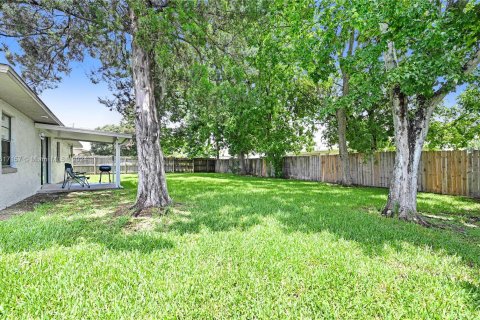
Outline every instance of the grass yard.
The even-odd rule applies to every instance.
[[[0,318],[137,318],[333,318],[344,319],[382,318],[480,319],[480,202],[464,198],[426,194],[419,195],[419,210],[439,226],[429,229],[391,219],[381,218],[378,213],[386,199],[387,190],[371,188],[347,188],[317,183],[211,174],[170,174],[168,180],[171,195],[177,203],[162,216],[154,212],[152,217],[131,218],[120,213],[136,198],[135,176],[125,177],[124,190],[109,192],[72,193],[38,206],[32,211],[0,222]]]

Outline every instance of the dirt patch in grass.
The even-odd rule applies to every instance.
[[[136,217],[138,218],[133,218],[124,226],[123,231],[126,234],[133,234],[137,232],[146,231],[151,231],[155,230],[156,226],[160,221],[161,220],[157,217],[158,218],[150,217]]]
[[[167,215],[170,213],[175,212],[182,209],[185,205],[181,203],[174,203],[164,208],[157,208],[155,207],[143,209],[138,215],[134,216],[138,218],[145,217],[155,217]],[[113,215],[116,217],[121,216],[133,216],[135,212],[134,203],[123,204],[118,206]]]
[[[36,194],[0,211],[0,221],[9,219],[13,216],[22,214],[26,212],[29,212],[34,210],[36,206],[46,203],[52,202],[64,198],[68,195],[65,193],[60,193],[54,194],[46,193],[44,194]]]
[[[113,214],[114,217],[127,216],[131,216],[133,213],[133,208],[132,210],[133,203],[128,203],[130,204],[125,204],[119,205],[116,209]]]
[[[463,234],[466,234],[466,229],[473,229],[480,228],[480,217],[476,216],[468,215],[460,215],[436,214],[438,215],[430,214],[423,214],[428,220],[432,227],[447,230],[449,230]]]
[[[480,216],[468,216],[467,219],[472,223],[480,223]]]
[[[116,209],[116,214],[130,217],[127,224],[124,226],[123,231],[126,234],[133,234],[137,232],[148,231],[166,231],[170,225],[176,222],[188,222],[190,215],[190,211],[186,210],[187,206],[181,203],[174,203],[165,208],[149,208],[142,211],[141,215],[137,216],[132,216],[133,210],[129,209],[129,207]]]

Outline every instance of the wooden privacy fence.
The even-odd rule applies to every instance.
[[[252,159],[246,159],[245,164],[247,174],[257,176],[264,177],[273,176],[273,172],[270,166],[267,164],[265,159],[261,158],[256,158]],[[216,160],[215,167],[215,172],[222,173],[240,173],[239,163],[239,159],[224,159]]]
[[[177,158],[164,158],[165,164],[164,168],[166,172],[215,172],[215,159],[211,159],[197,158],[193,159]],[[112,166],[112,172],[115,172],[115,165],[113,156],[77,156],[73,158],[73,166],[75,167],[75,171],[87,172],[89,174],[99,174],[99,165],[108,165]],[[121,157],[120,165],[121,173],[137,173],[138,171],[137,159],[133,157]]]
[[[418,186],[420,191],[454,195],[462,195],[472,197],[480,197],[480,151],[423,151],[419,168]],[[338,183],[341,177],[341,167],[338,155],[317,155],[313,156],[290,156],[284,158],[283,169],[283,177],[293,179]],[[351,177],[355,185],[379,187],[389,187],[394,165],[395,152],[381,152],[370,156],[356,153],[349,155]],[[271,171],[264,159],[247,159],[246,168],[248,174],[258,176],[271,176]],[[238,159],[216,160],[216,172],[225,173],[235,173],[239,171]]]
[[[75,156],[73,159],[72,164],[74,167],[75,171],[84,172],[91,174],[100,174],[99,167],[101,165],[108,165],[112,166],[112,172],[115,172],[115,167],[116,167],[113,156]],[[136,173],[138,169],[137,164],[137,160],[132,157],[121,157],[120,165],[121,173]]]
[[[480,197],[480,151],[424,151],[420,160],[418,183],[419,191],[474,197]],[[342,172],[338,155],[315,155],[313,156],[289,156],[284,158],[283,169],[283,177],[293,179],[338,183]],[[395,157],[395,152],[382,152],[371,155],[366,155],[354,153],[349,155],[350,167],[353,183],[357,185],[389,188]],[[204,172],[239,173],[239,159],[213,159],[197,158],[193,159],[177,158],[165,158],[165,172]],[[111,171],[115,172],[115,165],[112,156],[91,156],[85,157],[77,156],[72,160],[76,171],[82,171],[92,174],[98,173],[98,166],[104,164],[113,166]],[[267,177],[273,175],[273,170],[264,159],[246,159],[246,170],[248,174],[256,176]],[[136,159],[131,157],[121,157],[121,173],[136,173],[138,169]]]

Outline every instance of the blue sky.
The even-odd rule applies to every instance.
[[[89,58],[81,63],[71,63],[72,71],[69,75],[64,75],[62,80],[55,89],[49,89],[42,92],[39,96],[45,103],[57,116],[66,126],[72,126],[80,128],[93,129],[108,124],[118,124],[122,118],[120,114],[115,111],[111,111],[106,107],[98,102],[98,97],[106,97],[111,96],[106,83],[93,84],[87,75],[92,70],[100,63],[96,60]],[[7,63],[4,54],[0,51],[0,63]],[[16,65],[15,69],[20,75],[21,71],[20,68]]]
[[[106,107],[98,102],[98,97],[106,97],[110,95],[109,91],[105,83],[93,84],[90,80],[87,75],[92,69],[93,65],[93,61],[89,61],[82,63],[76,63],[72,64],[72,73],[64,77],[58,88],[46,90],[40,95],[42,99],[66,126],[72,126],[82,128],[93,129],[108,124],[118,124],[122,118],[120,114],[115,111],[111,111]]]
[[[444,104],[447,106],[452,106],[456,104],[456,100],[459,94],[463,92],[466,89],[467,85],[468,84],[464,84],[462,85],[457,87],[456,90],[456,91],[450,93],[446,96],[444,100]]]

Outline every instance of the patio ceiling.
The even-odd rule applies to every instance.
[[[36,123],[35,127],[47,135],[56,139],[63,140],[81,141],[90,142],[94,142],[113,143],[117,142],[120,144],[122,144],[128,140],[132,139],[132,135],[129,134],[117,133],[101,131],[84,129],[67,127],[40,123]]]

